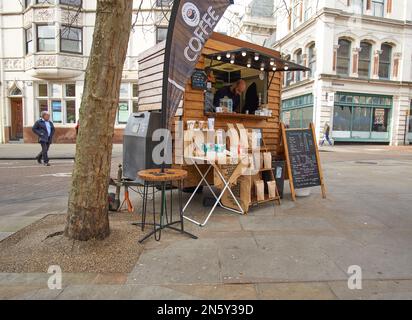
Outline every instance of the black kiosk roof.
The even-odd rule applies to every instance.
[[[235,50],[218,52],[213,54],[205,55],[206,58],[211,60],[211,67],[215,67],[221,64],[231,63],[236,65],[268,72],[279,71],[310,71],[310,69],[292,62],[280,58],[274,55],[269,55],[268,53],[264,53],[260,51],[247,48],[241,48]],[[219,63],[213,64],[216,60]]]

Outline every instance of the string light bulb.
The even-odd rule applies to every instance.
[[[247,68],[251,68],[251,60],[249,59],[247,63]]]
[[[242,53],[241,53],[244,58],[247,54],[246,51],[242,51]]]
[[[226,56],[226,58],[229,58],[227,59],[231,58],[231,54],[229,53],[227,53]]]
[[[270,64],[272,67],[275,63],[273,59],[272,60],[271,58]]]
[[[274,71],[278,70],[277,69],[275,65],[272,69]]]
[[[255,58],[254,56],[255,61],[258,61],[259,59],[259,54],[255,54]]]
[[[219,54],[217,57],[218,62],[219,60],[220,62],[222,58]]]
[[[235,56],[233,55],[229,58],[231,58],[230,63],[233,64],[235,63]]]
[[[284,69],[287,71],[289,68],[289,66],[287,65],[285,65]]]

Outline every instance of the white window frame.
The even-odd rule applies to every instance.
[[[75,82],[40,82],[35,85],[36,110],[37,118],[35,114],[36,121],[40,116],[40,101],[47,101],[47,107],[50,114],[51,121],[53,121],[56,126],[61,127],[67,126],[74,127],[78,121],[77,108],[77,95],[75,92],[75,96],[66,96],[66,85],[73,84],[77,90]],[[62,121],[57,123],[55,121],[53,118],[52,101],[61,101],[61,113]],[[67,101],[74,101],[75,105],[75,121],[72,123],[67,122]],[[39,85],[47,85],[47,96],[39,96]],[[52,87],[54,85],[61,85],[61,91],[59,96],[53,96]]]

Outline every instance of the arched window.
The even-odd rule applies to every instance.
[[[337,74],[342,75],[349,75],[350,65],[350,59],[351,43],[349,40],[343,39],[339,39],[339,47],[337,51]]]
[[[296,63],[300,65],[302,65],[303,62],[302,51],[301,49],[296,52]],[[302,80],[302,71],[296,71],[296,82],[298,82]]]
[[[285,86],[289,86],[293,80],[293,76],[294,72],[292,71],[289,71],[285,72]],[[285,60],[290,61],[290,57],[289,55],[285,57]]]
[[[14,97],[12,96],[16,97],[20,97],[22,96],[22,92],[21,89],[16,86],[14,86],[10,89],[9,94],[9,96]]]
[[[389,79],[390,77],[391,62],[392,50],[392,46],[388,44],[382,44],[381,49],[382,52],[379,59],[379,78],[385,79]]]
[[[359,77],[365,78],[369,78],[370,76],[372,47],[370,43],[363,41],[362,41],[360,45],[361,49],[359,56],[359,66],[358,71]]]
[[[315,43],[314,43],[308,47],[308,66],[311,70],[309,72],[309,76],[312,78],[314,75],[316,71],[316,56],[315,47]]]

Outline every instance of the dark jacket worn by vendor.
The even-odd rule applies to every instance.
[[[48,152],[50,145],[52,141],[55,130],[53,123],[49,120],[50,116],[48,112],[42,112],[42,117],[33,125],[32,130],[38,137],[38,141],[41,145],[42,151],[35,157],[39,164],[43,159],[44,164],[48,166],[49,164]]]

